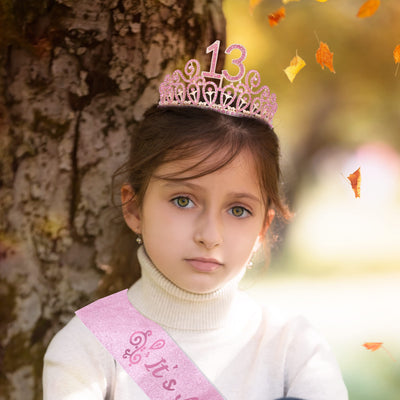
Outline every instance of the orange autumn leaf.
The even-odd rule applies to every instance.
[[[368,0],[361,6],[357,14],[357,17],[362,18],[364,18],[372,16],[376,12],[380,5],[380,0]]]
[[[296,56],[291,60],[290,64],[286,69],[285,67],[284,71],[291,83],[292,82],[293,82],[295,78],[298,73],[306,64],[304,60],[296,54]]]
[[[362,345],[368,350],[371,350],[372,352],[377,350],[381,348],[383,344],[383,342],[367,342]]]
[[[252,15],[256,6],[263,0],[249,0],[249,6],[250,14]]]
[[[335,73],[335,71],[333,65],[333,54],[335,53],[330,52],[329,48],[327,44],[323,42],[320,42],[320,46],[316,52],[316,59],[317,61],[321,66],[323,70],[325,66],[332,72]]]
[[[283,19],[286,15],[286,12],[285,7],[281,7],[280,9],[275,12],[268,15],[268,18],[270,26],[272,27],[278,24],[282,18]]]
[[[360,168],[358,168],[358,169],[347,177],[347,178],[350,182],[352,188],[354,192],[356,198],[360,198],[361,181],[361,177]]]
[[[386,352],[393,361],[396,361],[389,351],[383,346],[383,342],[367,342],[362,345],[368,350],[370,350],[373,352],[379,349],[382,349],[386,351]]]
[[[396,46],[393,52],[393,56],[396,64],[399,64],[400,62],[400,44]]]
[[[395,75],[396,77],[397,75],[398,70],[400,63],[400,44],[396,46],[393,52],[393,56],[395,61],[395,64],[398,64],[396,68]]]

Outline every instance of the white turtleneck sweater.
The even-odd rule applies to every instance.
[[[261,308],[237,288],[239,279],[230,282],[224,287],[210,294],[193,294],[178,288],[157,270],[141,246],[138,255],[142,270],[142,278],[128,290],[128,297],[133,306],[145,316],[162,326],[227,400],[273,400],[283,397],[296,397],[308,400],[346,400],[348,396],[338,366],[326,343],[303,318],[286,320],[276,311]],[[148,398],[121,366],[115,362],[113,358],[79,319],[75,316],[53,339],[45,355],[43,380],[44,400],[140,400]]]

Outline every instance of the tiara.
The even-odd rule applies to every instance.
[[[202,71],[198,60],[192,59],[187,62],[183,72],[179,69],[166,76],[159,88],[160,98],[159,105],[193,106],[203,108],[210,108],[218,112],[234,116],[240,116],[255,117],[263,120],[272,126],[272,120],[277,108],[276,95],[271,93],[268,86],[260,86],[260,75],[258,71],[250,70],[246,75],[243,62],[247,54],[246,48],[238,44],[232,44],[226,49],[225,54],[229,54],[237,48],[240,52],[240,56],[231,62],[240,70],[236,75],[231,76],[226,69],[219,73],[215,72],[220,44],[219,39],[206,49],[206,53],[212,53],[210,71]],[[244,76],[244,82],[241,81]]]

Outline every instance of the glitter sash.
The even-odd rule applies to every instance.
[[[77,311],[76,314],[79,318],[146,394],[151,400],[223,400],[224,398],[176,343],[159,325],[145,317],[136,310],[128,300],[127,289],[96,301]]]

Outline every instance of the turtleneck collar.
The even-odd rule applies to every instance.
[[[191,293],[178,287],[164,276],[154,265],[146,253],[142,245],[138,251],[138,259],[142,269],[142,276],[128,291],[128,297],[131,303],[146,317],[167,328],[183,330],[208,330],[221,328],[226,324],[231,315],[232,308],[238,289],[238,285],[242,274],[229,282],[223,287],[213,292],[202,294]]]

